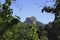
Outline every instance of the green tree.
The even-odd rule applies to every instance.
[[[12,14],[13,13],[11,8],[10,7],[10,6],[12,2],[12,0],[5,0],[5,3],[4,4],[0,4],[0,9],[1,7],[0,12],[0,40],[3,40],[3,34],[9,29],[10,29],[20,21],[18,19],[13,17]]]
[[[16,16],[17,18],[15,18],[12,15],[13,12],[12,12],[12,9],[10,7],[11,4],[12,4],[12,0],[5,0],[5,3],[4,4],[1,4],[2,7],[2,9],[0,10],[0,40],[40,40],[38,39],[38,34],[36,32],[37,31],[37,26],[36,25],[29,25],[30,24],[23,23],[19,21],[20,18],[18,16]],[[2,11],[1,11],[2,10]]]
[[[60,0],[53,0],[56,1],[54,7],[53,8],[49,6],[50,7],[45,6],[42,10],[42,13],[44,11],[48,13],[51,13],[55,15],[55,20],[51,23],[50,24],[45,26],[45,28],[47,32],[48,36],[47,36],[49,40],[60,40],[59,38],[60,38],[59,36],[60,34],[59,30],[60,32]]]
[[[53,4],[54,7],[47,6],[49,7],[45,6],[42,10],[42,13],[45,9],[46,12],[51,13],[55,15],[55,20],[60,19],[60,0],[53,0],[56,1],[54,5]]]

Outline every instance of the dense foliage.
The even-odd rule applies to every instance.
[[[13,3],[11,2],[15,0],[6,0],[4,4],[0,4],[0,40],[60,40],[60,0],[56,0],[56,4],[55,5],[54,4],[55,8],[48,7],[44,7],[42,10],[43,13],[44,10],[49,13],[51,12],[55,14],[55,20],[51,23],[47,24],[43,27],[44,26],[40,26],[36,24],[31,25],[26,23],[23,23],[19,20],[20,18],[19,19],[17,15],[16,18],[12,16],[13,13],[11,7],[10,9],[10,5]]]
[[[36,33],[37,29],[36,25],[34,24],[35,25],[31,25],[24,23],[20,22],[18,16],[16,16],[16,18],[12,16],[12,12],[13,13],[11,8],[10,7],[10,6],[12,2],[12,0],[6,0],[4,4],[0,4],[0,9],[1,7],[0,12],[0,40],[40,40],[38,38],[38,34]]]
[[[48,24],[45,26],[45,30],[47,31],[47,36],[49,40],[60,40],[60,0],[53,0],[56,1],[54,5],[54,7],[49,7],[51,6],[47,7],[45,7],[42,9],[42,13],[44,11],[48,13],[51,13],[55,15],[55,18],[53,22]]]

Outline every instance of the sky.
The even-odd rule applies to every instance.
[[[16,15],[20,17],[22,22],[24,22],[27,16],[28,17],[35,16],[37,20],[45,24],[49,23],[50,22],[54,21],[54,14],[49,14],[51,13],[48,14],[47,12],[43,12],[42,14],[41,9],[45,6],[49,6],[53,7],[54,2],[50,2],[53,0],[16,0],[16,1],[12,3],[11,7],[13,10],[13,16]],[[4,0],[0,0],[1,3],[4,3]]]

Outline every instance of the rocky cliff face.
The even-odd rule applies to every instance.
[[[39,26],[44,26],[44,24],[38,21],[37,20],[34,16],[30,17],[27,17],[25,21],[23,22],[30,24],[37,24]]]
[[[36,24],[36,20],[37,21],[35,17],[33,16],[31,17],[27,17],[25,21],[25,23],[34,24]]]

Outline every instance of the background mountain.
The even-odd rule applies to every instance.
[[[39,21],[37,21],[37,19],[33,16],[31,17],[27,17],[25,21],[24,22],[24,23],[33,24],[37,24],[39,26],[44,26],[44,24]]]

